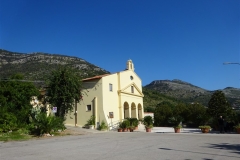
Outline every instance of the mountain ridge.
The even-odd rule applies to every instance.
[[[144,88],[156,91],[161,94],[163,94],[167,96],[172,97],[185,102],[190,103],[198,102],[203,104],[203,105],[207,106],[212,94],[212,93],[217,90],[207,90],[197,86],[193,85],[190,83],[179,80],[173,79],[175,80],[157,80],[153,81],[147,85],[144,86]],[[233,106],[240,106],[240,96],[239,98],[240,93],[240,89],[232,87],[227,87],[223,89],[217,89],[222,91],[225,95],[228,100],[231,104]]]
[[[82,77],[83,78],[84,78],[101,74],[111,73],[110,72],[103,69],[93,64],[92,64],[81,58],[76,57],[57,54],[52,54],[40,52],[24,53],[13,52],[2,49],[0,49],[0,73],[1,77],[0,78],[8,78],[12,75],[17,73],[21,73],[23,74],[25,79],[30,80],[44,80],[44,76],[45,77],[50,74],[52,70],[56,69],[58,66],[67,65],[75,69],[79,72]]]
[[[18,73],[22,73],[27,81],[28,80],[38,81],[39,80],[45,80],[47,76],[51,73],[51,71],[62,65],[68,65],[76,70],[81,76],[81,78],[86,78],[98,75],[111,73],[110,72],[91,63],[81,58],[59,54],[53,54],[41,52],[23,53],[13,52],[2,49],[0,49],[0,79],[8,78],[12,75]],[[155,80],[148,84],[142,87],[146,94],[144,98],[146,106],[154,106],[162,100],[173,101],[177,100],[182,101],[188,103],[197,102],[201,103],[206,106],[211,96],[214,91],[207,90],[184,81],[177,79],[171,80]],[[218,89],[223,91],[230,102],[234,106],[240,106],[240,89],[232,87],[227,87],[223,89]],[[150,89],[155,92],[148,92],[146,89]],[[160,96],[154,96],[159,92]],[[150,104],[152,100],[155,103]],[[146,97],[149,95],[151,97]]]

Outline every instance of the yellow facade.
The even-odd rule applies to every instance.
[[[143,108],[143,103],[142,84],[141,80],[138,76],[134,71],[134,67],[132,61],[128,60],[126,70],[112,74],[108,74],[89,78],[83,80],[83,88],[82,92],[83,94],[82,101],[76,104],[76,108],[74,112],[68,115],[66,120],[66,124],[70,125],[83,126],[86,124],[88,119],[93,115],[96,117],[96,127],[102,122],[100,121],[104,121],[110,126],[116,124],[121,121],[125,118],[136,118],[140,119],[144,117]],[[111,119],[111,114],[113,116]]]

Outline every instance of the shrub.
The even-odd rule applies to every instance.
[[[143,120],[143,122],[146,128],[152,128],[153,126],[153,118],[150,116],[145,116]]]
[[[178,126],[174,126],[172,127],[178,129],[182,128],[182,125],[176,125]]]
[[[102,130],[107,130],[108,129],[108,125],[105,123],[106,122],[102,120],[100,126],[99,124],[99,128],[97,129]]]
[[[13,130],[16,129],[17,125],[17,118],[11,113],[3,112],[5,113],[1,113],[0,116],[0,132],[8,132]]]
[[[200,129],[211,129],[211,127],[207,125],[203,125],[205,126],[199,126]]]
[[[174,117],[170,117],[168,120],[169,123],[173,125],[174,128],[176,128],[182,125],[179,124],[183,121],[183,118],[180,116],[172,116]]]
[[[137,118],[127,118],[128,122],[129,120],[130,126],[132,126],[137,127],[139,122]]]
[[[27,135],[31,132],[26,128],[21,128],[16,131],[16,132],[21,135]]]
[[[32,128],[32,133],[39,135],[46,133],[51,134],[54,132],[59,131],[57,130],[62,130],[66,129],[63,122],[64,122],[64,119],[60,117],[53,116],[49,115],[48,117],[46,113],[39,113],[33,121],[33,125],[30,126],[31,130]]]
[[[240,128],[240,124],[238,124],[233,127],[237,129]]]
[[[123,128],[122,122],[119,122],[118,124],[118,128],[124,129]]]
[[[88,121],[87,120],[87,125],[94,125],[95,127],[95,116],[92,115]]]
[[[128,119],[125,119],[122,123],[122,127],[124,128],[128,128],[130,125],[130,123]]]

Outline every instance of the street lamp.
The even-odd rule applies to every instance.
[[[240,65],[240,63],[236,62],[225,62],[223,63],[224,65],[231,64],[236,64]]]

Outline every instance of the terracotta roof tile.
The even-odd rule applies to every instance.
[[[88,78],[81,80],[83,81],[87,81],[97,79],[101,79],[101,78],[109,75],[111,74],[103,74],[105,75],[100,75]]]

